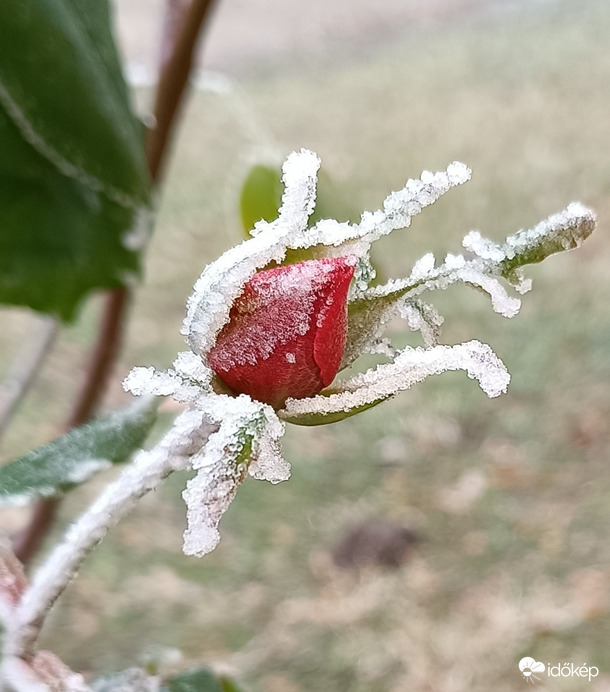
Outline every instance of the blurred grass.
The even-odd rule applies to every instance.
[[[610,12],[605,0],[540,4],[529,12],[494,9],[412,35],[332,64],[317,61],[244,75],[240,83],[252,111],[284,153],[303,146],[313,148],[355,209],[377,209],[387,193],[425,168],[435,170],[458,158],[473,167],[473,180],[417,217],[411,229],[386,240],[376,258],[386,276],[406,275],[413,261],[426,251],[459,251],[460,238],[472,227],[497,240],[579,199],[597,209],[601,227],[584,248],[529,270],[535,282],[519,316],[510,321],[493,314],[485,298],[463,288],[434,300],[446,317],[445,343],[475,338],[491,343],[514,377],[508,395],[490,402],[464,374],[445,374],[364,415],[324,429],[290,429],[285,446],[294,477],[278,487],[248,481],[222,523],[222,545],[201,562],[181,556],[183,477],[174,477],[107,538],[54,612],[44,643],[78,669],[126,668],[142,658],[148,645],[179,647],[187,659],[220,663],[234,670],[253,692],[456,690],[518,690],[524,685],[516,665],[525,654],[546,662],[589,663],[606,673],[585,688],[595,691],[610,685],[609,618],[610,550],[607,545],[610,493],[608,468],[610,392],[607,213],[610,206],[610,53],[607,46]],[[186,296],[203,265],[240,238],[235,207],[247,136],[239,127],[231,99],[200,91],[192,97],[160,207],[159,224],[148,255],[146,281],[136,297],[125,350],[107,401],[111,407],[124,400],[118,383],[133,364],[167,366],[182,343],[179,332]],[[70,401],[99,306],[93,303],[66,333],[2,448],[7,459],[52,436]],[[405,521],[424,536],[413,560],[401,570],[343,573],[333,566],[328,552],[350,525],[379,514]],[[3,352],[16,352],[28,331],[21,313],[4,310]],[[71,495],[62,510],[63,525],[87,504],[100,486],[92,484]],[[583,683],[568,679],[539,684],[538,689],[581,690]],[[6,521],[18,526],[24,515],[13,512]]]

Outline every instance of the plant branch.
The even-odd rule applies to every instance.
[[[5,432],[12,417],[33,383],[40,369],[56,338],[59,329],[57,320],[49,316],[38,317],[34,332],[27,342],[26,350],[23,354],[21,351],[0,386],[0,436]]]
[[[96,342],[90,356],[84,383],[74,406],[64,426],[66,431],[83,424],[91,418],[104,392],[109,373],[119,350],[121,333],[129,297],[128,291],[125,287],[112,290],[107,294]],[[25,565],[33,556],[53,523],[60,501],[56,498],[39,500],[36,505],[29,523],[14,541],[14,552]]]
[[[152,180],[157,181],[161,174],[168,146],[192,68],[194,56],[204,22],[215,0],[192,0],[188,8],[179,0],[170,0],[166,19],[167,23],[161,62],[161,72],[156,94],[154,109],[154,127],[149,130],[147,142],[147,156]],[[175,38],[171,52],[166,47],[169,39],[173,34]],[[182,9],[183,14],[181,22],[176,16]]]

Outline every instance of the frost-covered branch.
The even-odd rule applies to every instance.
[[[7,619],[4,640],[4,655],[18,657],[32,652],[41,626],[50,608],[77,572],[80,565],[87,555],[103,538],[109,529],[132,508],[141,497],[156,487],[167,476],[174,471],[188,468],[191,458],[201,450],[214,427],[210,426],[202,412],[197,410],[189,410],[179,416],[169,431],[154,449],[140,452],[115,482],[109,485],[95,502],[68,531],[63,541],[52,553],[40,569]]]

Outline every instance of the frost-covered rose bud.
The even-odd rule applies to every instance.
[[[242,295],[233,303],[229,321],[222,330],[208,356],[208,364],[232,390],[279,408],[287,398],[301,398],[313,396],[332,382],[339,368],[345,347],[347,331],[347,298],[349,285],[355,270],[356,259],[351,257],[308,260],[259,272],[245,285]]]

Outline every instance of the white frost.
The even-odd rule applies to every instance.
[[[488,345],[474,340],[453,346],[438,346],[426,349],[420,348],[406,348],[396,358],[393,363],[382,364],[348,380],[342,385],[342,392],[328,396],[318,396],[303,400],[287,399],[285,413],[291,416],[307,414],[327,414],[350,411],[368,406],[378,401],[385,400],[400,391],[408,389],[429,376],[452,370],[465,370],[470,378],[477,379],[482,390],[490,397],[495,397],[506,391],[510,378],[505,366]]]
[[[235,398],[222,395],[202,399],[200,404],[219,424],[218,430],[210,436],[205,446],[192,459],[192,465],[198,474],[189,481],[183,495],[187,508],[187,528],[184,534],[184,552],[188,555],[202,556],[215,548],[221,538],[218,529],[220,520],[234,498],[238,488],[249,472],[256,477],[274,482],[285,480],[289,477],[289,467],[282,457],[278,440],[284,434],[284,425],[271,408],[244,395]]]

